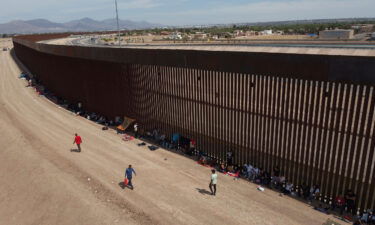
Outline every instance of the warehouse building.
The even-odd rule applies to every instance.
[[[324,30],[319,32],[319,38],[322,39],[352,39],[354,36],[354,30]]]

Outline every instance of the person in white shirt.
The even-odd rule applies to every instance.
[[[287,191],[291,192],[293,187],[293,184],[291,183],[287,183],[286,188]]]
[[[134,134],[135,138],[138,138],[138,125],[136,122],[134,125],[134,130],[135,136]]]
[[[212,195],[216,195],[216,189],[217,179],[217,175],[215,170],[211,170],[212,174],[211,175],[211,180],[209,186]]]

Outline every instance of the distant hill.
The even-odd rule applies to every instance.
[[[22,20],[17,20],[2,24],[0,24],[0,34],[13,34],[44,33],[65,32],[72,31],[70,32],[92,31],[96,31],[117,30],[117,23],[115,19],[108,19],[100,21],[95,20],[88,18],[82,18],[84,19],[70,21],[65,23],[55,23],[45,19],[37,19],[24,21]],[[158,24],[154,24],[144,21],[139,22],[128,20],[119,20],[120,28],[123,29],[145,29],[150,28],[161,27],[162,25]]]
[[[2,24],[0,24],[0,34],[18,34],[41,33],[71,32],[83,32],[98,31],[117,30],[117,24],[116,19],[107,19],[99,21],[88,18],[82,18],[82,19],[70,21],[65,23],[55,23],[45,19],[38,19],[23,21],[25,20],[17,20]],[[359,23],[374,22],[375,18],[341,18],[337,19],[325,19],[303,20],[278,21],[264,22],[242,23],[215,24],[174,26],[166,26],[159,24],[155,24],[143,21],[119,20],[120,29],[125,30],[145,29],[154,28],[171,28],[169,29],[188,27],[196,27],[200,28],[217,26],[218,27],[245,26],[276,26],[285,25],[308,24],[342,23]]]

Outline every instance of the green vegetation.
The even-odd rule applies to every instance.
[[[0,38],[6,38],[11,37],[14,35],[4,34],[0,34]]]
[[[100,40],[107,42],[112,41],[112,39],[108,38],[103,38]]]

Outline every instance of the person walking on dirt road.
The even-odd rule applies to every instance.
[[[76,132],[75,137],[73,144],[76,144],[78,148],[78,152],[81,152],[81,148],[80,145],[82,142],[82,140],[80,136],[79,136]]]
[[[134,188],[132,184],[132,174],[134,173],[135,176],[136,174],[136,173],[134,169],[133,170],[132,165],[128,165],[130,166],[126,169],[125,174],[125,178],[128,179],[128,183],[127,185],[133,190]]]
[[[212,172],[211,176],[211,180],[209,186],[212,195],[216,195],[216,191],[217,177],[216,171],[214,169],[210,171]]]

